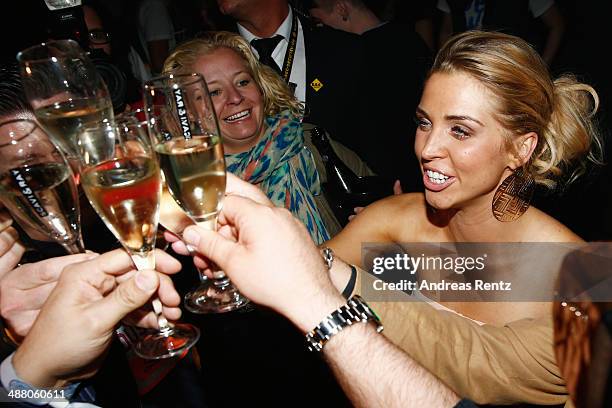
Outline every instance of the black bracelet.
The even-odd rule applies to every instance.
[[[356,282],[357,275],[357,271],[355,266],[353,265],[349,265],[351,269],[351,275],[346,287],[345,288],[342,293],[342,296],[347,299],[350,297],[354,290]]]

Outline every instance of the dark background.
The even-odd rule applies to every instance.
[[[285,319],[265,309],[257,309],[214,316],[198,316],[185,313],[185,320],[197,324],[202,330],[202,337],[197,348],[201,357],[202,376],[197,378],[183,374],[191,372],[189,367],[173,372],[160,387],[147,397],[145,406],[178,406],[182,395],[184,405],[189,403],[190,387],[204,386],[206,403],[211,406],[281,406],[283,401],[293,406],[343,406],[348,404],[321,358],[306,351],[302,335]],[[609,15],[602,1],[556,0],[566,18],[566,30],[563,44],[550,70],[555,74],[571,72],[595,87],[600,97],[600,108],[597,116],[605,143],[606,163],[610,156],[609,130],[612,123],[611,110],[612,91],[608,61],[611,37]],[[585,176],[567,188],[563,195],[538,193],[535,204],[587,240],[610,240],[612,236],[612,194],[610,190],[611,170],[607,164]],[[14,61],[17,51],[48,39],[49,15],[43,0],[21,0],[2,3],[1,43],[2,47],[0,58],[4,61]],[[114,51],[121,55],[125,52],[131,30],[135,24],[125,15],[136,0],[107,0],[94,2],[112,36]],[[174,4],[192,17],[187,23],[194,33],[209,28],[224,28],[228,22],[215,13],[215,0],[175,0]],[[425,16],[430,16],[437,28],[440,17],[435,10],[435,0],[420,2],[399,1],[405,5],[396,9],[396,19],[408,25]],[[101,222],[95,222],[83,231],[87,246],[97,250],[105,250],[118,245]],[[197,283],[196,271],[191,268],[189,259],[183,259],[185,268],[175,283],[183,294]],[[532,31],[535,45],[543,38],[543,27],[535,20]],[[203,9],[207,11],[208,21],[198,11]],[[298,7],[306,2],[295,1]]]

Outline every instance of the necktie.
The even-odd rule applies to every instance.
[[[250,44],[258,51],[259,57],[260,62],[273,68],[280,76],[281,70],[272,57],[272,53],[278,44],[284,37],[280,35],[277,35],[271,38],[253,39]]]

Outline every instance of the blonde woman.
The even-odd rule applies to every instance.
[[[596,161],[601,145],[592,118],[599,104],[595,90],[569,76],[551,80],[545,64],[535,50],[519,38],[499,33],[467,32],[452,38],[439,52],[427,80],[416,114],[417,125],[415,151],[420,161],[425,189],[424,194],[406,194],[385,199],[365,208],[343,231],[326,244],[346,262],[362,266],[362,242],[398,243],[411,242],[580,242],[581,238],[560,223],[512,193],[507,184],[525,186],[531,183],[552,187],[575,178],[588,161]],[[455,303],[446,305],[446,311],[436,310],[425,304],[395,302],[375,304],[390,338],[415,359],[461,395],[480,403],[505,404],[524,402],[547,405],[565,403],[567,392],[553,355],[551,309],[550,303]],[[519,211],[510,211],[502,206],[501,196],[511,199]],[[557,270],[551,269],[548,276],[537,276],[543,281],[555,282]]]
[[[222,133],[228,171],[238,175],[245,180],[258,185],[276,205],[286,207],[305,224],[315,242],[322,243],[341,229],[330,207],[322,195],[321,184],[326,177],[320,156],[302,127],[303,106],[293,95],[284,81],[273,70],[259,62],[252,53],[249,44],[239,35],[227,32],[211,32],[205,37],[189,41],[177,47],[165,62],[164,73],[184,73],[197,72],[203,74],[207,82]],[[372,174],[366,165],[352,152],[340,144],[332,142],[333,149],[358,176]]]

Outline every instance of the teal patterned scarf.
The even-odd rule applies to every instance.
[[[276,206],[281,206],[290,210],[307,228],[315,242],[319,244],[329,239],[329,235],[322,220],[321,216],[314,200],[315,195],[321,194],[319,175],[315,167],[315,163],[310,151],[304,147],[304,139],[302,127],[298,118],[293,115],[288,110],[276,115],[265,119],[266,130],[264,135],[254,147],[245,152],[225,155],[227,170],[252,184],[258,184]]]

